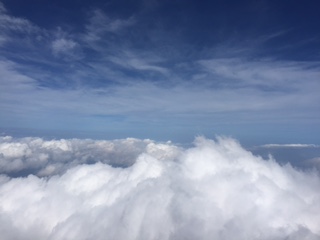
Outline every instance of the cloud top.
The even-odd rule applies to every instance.
[[[3,174],[0,179],[0,200],[1,204],[0,219],[0,232],[3,239],[166,239],[320,239],[320,196],[319,192],[320,180],[316,173],[298,171],[289,165],[281,166],[273,160],[264,160],[243,149],[237,141],[227,138],[218,138],[214,141],[200,137],[196,139],[194,147],[184,149],[169,143],[159,143],[149,140],[130,139],[111,141],[78,140],[80,139],[47,141],[36,138],[13,139],[9,137],[4,137],[1,144],[1,162],[6,161],[9,166],[18,159],[29,167],[39,165],[35,174],[24,177],[13,177]],[[41,170],[58,165],[58,170],[43,175]],[[44,163],[40,163],[41,154],[46,154],[51,157],[42,157]],[[114,164],[122,160],[121,168]],[[87,162],[89,152],[92,160]]]
[[[165,159],[172,159],[179,154],[179,148],[171,144],[156,143],[150,139],[143,140],[131,138],[110,141],[100,140],[95,140],[85,139],[87,140],[75,139],[45,140],[41,138],[25,138],[15,139],[8,136],[6,137],[0,137],[0,159],[1,173],[11,175],[24,175],[33,174],[41,177],[46,176],[50,176],[63,173],[70,168],[82,164],[91,164],[99,162],[116,167],[127,167],[133,164],[138,156],[143,153],[148,154],[160,160]]]

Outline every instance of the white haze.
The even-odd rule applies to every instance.
[[[232,139],[219,137],[215,141],[200,137],[195,140],[194,148],[185,149],[170,143],[159,143],[149,140],[128,139],[109,141],[79,140],[81,139],[47,141],[39,138],[20,138],[2,137],[0,145],[0,163],[2,174],[0,178],[0,235],[2,240],[73,239],[81,240],[90,239],[143,240],[162,239],[182,240],[207,239],[228,240],[261,239],[320,240],[320,178],[316,171],[300,171],[288,165],[281,166],[274,159],[263,159],[242,148],[238,142]]]

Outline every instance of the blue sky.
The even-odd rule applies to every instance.
[[[78,1],[2,0],[0,7],[0,126],[2,133],[11,131],[22,132],[26,135],[39,135],[71,137],[114,138],[133,137],[186,142],[191,141],[197,135],[213,136],[219,134],[233,136],[245,142],[272,143],[319,143],[320,125],[320,35],[319,26],[320,18],[318,1],[190,1],[186,0],[140,1]]]

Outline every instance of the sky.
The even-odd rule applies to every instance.
[[[216,134],[235,137],[245,143],[266,144],[270,143],[283,144],[293,143],[306,144],[319,144],[320,124],[320,48],[319,13],[320,5],[319,1],[277,1],[251,0],[237,1],[149,0],[85,1],[1,0],[0,5],[0,127],[2,135],[77,138],[111,139],[131,137],[180,142],[191,142],[195,136],[204,135],[213,138]]]
[[[109,1],[55,0],[0,0],[0,235],[3,240],[86,239],[148,240],[152,239],[173,240],[203,239],[232,240],[260,239],[265,240],[320,240],[320,49],[320,5],[319,1],[271,0],[216,1],[174,0],[119,0]]]

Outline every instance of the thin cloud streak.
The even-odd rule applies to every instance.
[[[267,148],[318,148],[320,147],[319,145],[311,144],[264,144],[266,145],[262,145],[258,147]]]

